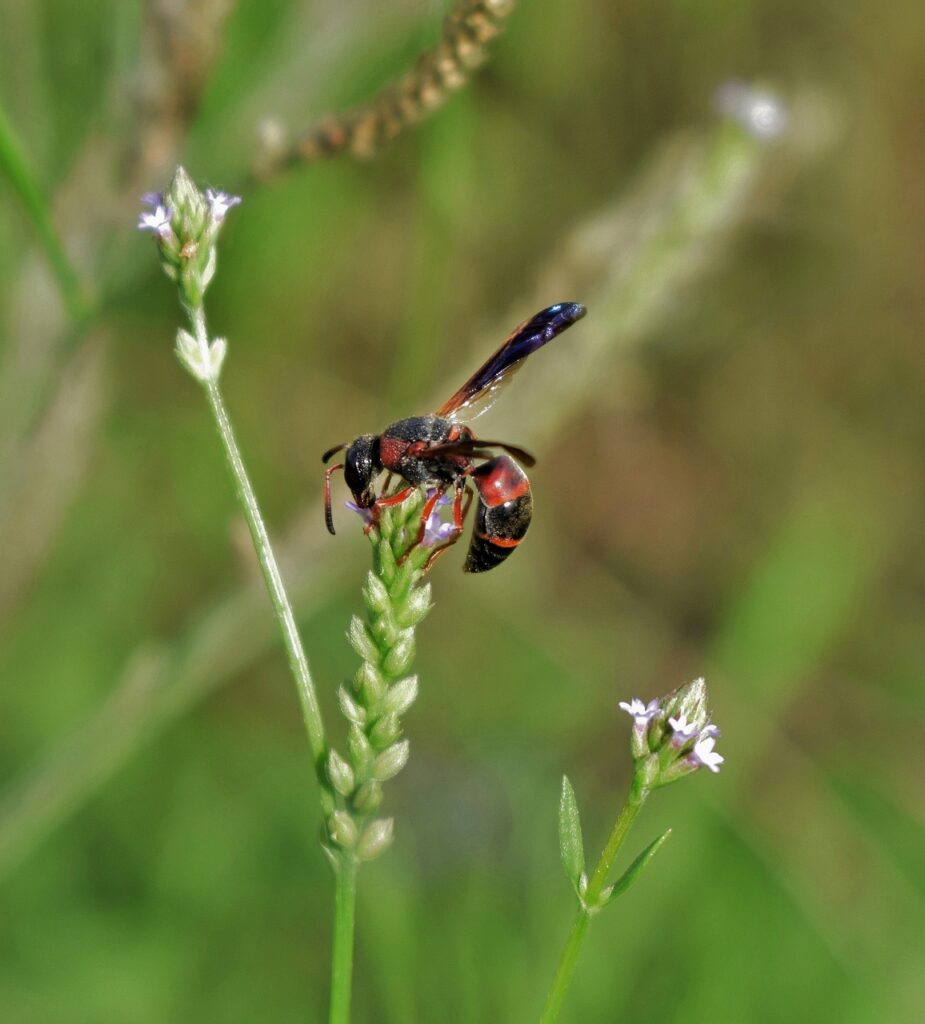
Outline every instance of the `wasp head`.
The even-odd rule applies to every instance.
[[[356,504],[363,508],[369,508],[376,498],[371,485],[373,480],[382,468],[379,459],[379,438],[374,435],[361,435],[349,447],[346,454],[344,470],[345,480],[354,497]]]

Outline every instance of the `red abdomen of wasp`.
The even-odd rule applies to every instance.
[[[479,493],[474,531],[464,567],[465,572],[482,572],[490,570],[506,559],[519,544],[529,527],[533,510],[533,503],[529,480],[521,468],[507,454],[486,462],[469,473]]]

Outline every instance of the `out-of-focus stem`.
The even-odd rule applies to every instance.
[[[73,324],[82,324],[89,314],[91,306],[80,280],[68,257],[53,224],[47,199],[32,172],[22,147],[4,110],[0,106],[0,167],[20,199],[26,213],[33,225]]]
[[[332,962],[329,1024],[349,1024],[350,1017],[356,894],[357,861],[352,855],[345,855],[341,859],[336,871],[334,926],[332,944]]]

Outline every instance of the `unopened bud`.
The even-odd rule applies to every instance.
[[[371,613],[379,614],[391,608],[391,603],[388,590],[383,582],[373,573],[369,571],[364,589],[364,598]]]
[[[328,829],[331,840],[337,845],[344,849],[350,849],[355,846],[358,838],[358,832],[355,822],[347,812],[336,809],[328,819]]]
[[[381,804],[383,797],[381,784],[371,779],[358,788],[352,799],[352,804],[359,814],[368,814],[374,812]]]
[[[369,739],[374,749],[382,750],[396,741],[401,733],[400,723],[396,715],[383,715],[376,723],[370,732]]]
[[[665,712],[665,717],[683,720],[700,730],[706,726],[709,716],[707,705],[707,696],[705,679],[700,677],[674,691],[661,702]]]
[[[373,709],[385,695],[387,687],[386,681],[379,669],[369,662],[364,662],[355,675],[355,682],[356,688],[366,706]]]
[[[377,781],[383,782],[389,780],[399,773],[406,764],[410,753],[410,743],[406,740],[395,744],[376,757],[373,763],[372,774]]]
[[[412,627],[421,622],[431,609],[431,588],[430,583],[422,586],[412,589],[401,606],[398,618],[402,627]]]
[[[373,859],[381,854],[391,845],[394,835],[394,822],[392,818],[386,819],[376,819],[367,826],[362,835],[357,846],[357,855],[361,860],[368,861]]]
[[[418,681],[417,676],[409,676],[390,687],[383,703],[383,710],[387,714],[400,716],[407,712],[418,696]]]
[[[353,790],[355,781],[353,771],[349,764],[332,748],[329,752],[327,764],[327,774],[334,789],[343,796],[349,796]]]
[[[381,540],[378,544],[376,549],[378,574],[389,587],[392,584],[398,571],[398,568],[392,548],[387,540]]]
[[[365,724],[366,718],[366,711],[358,704],[353,699],[347,690],[345,686],[341,686],[338,691],[338,700],[341,711],[348,720],[359,725]]]
[[[394,677],[404,674],[412,664],[415,654],[415,643],[413,630],[405,630],[398,638],[383,661],[383,668],[387,676]]]
[[[372,625],[371,631],[376,640],[382,647],[389,648],[395,644],[399,634],[399,629],[394,619],[389,610],[377,615]]]
[[[368,769],[372,762],[373,751],[368,738],[361,727],[355,724],[350,726],[348,733],[348,746],[351,759],[355,768],[362,776]]]
[[[364,661],[377,664],[379,660],[379,650],[370,634],[366,625],[358,616],[354,615],[347,633],[348,640],[356,652]]]

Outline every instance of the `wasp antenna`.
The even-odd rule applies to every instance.
[[[326,470],[324,474],[324,501],[325,523],[328,530],[333,536],[336,533],[333,520],[331,492],[331,477],[333,473],[344,468],[342,464],[335,464]],[[328,456],[332,453],[340,449],[334,449]]]
[[[323,464],[326,464],[332,456],[348,447],[348,443],[341,443],[331,448],[323,454],[321,460]]]

